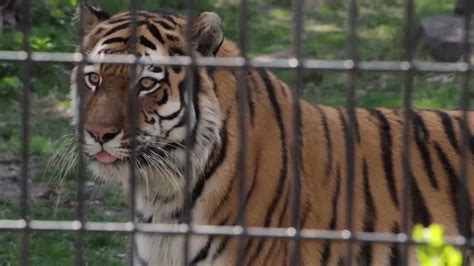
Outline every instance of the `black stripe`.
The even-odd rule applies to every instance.
[[[113,24],[127,20],[131,22],[133,16],[130,12],[121,15],[117,17],[114,16],[113,18],[107,21],[107,23],[112,24]],[[147,12],[138,11],[137,13],[136,11],[137,20],[141,18],[140,16],[142,16],[146,18],[149,18],[149,13]]]
[[[230,197],[231,192],[234,185],[234,180],[236,179],[235,172],[232,176],[230,181],[224,193],[224,195],[214,209],[211,216],[212,218],[216,216],[224,205],[228,200]]]
[[[186,90],[186,84],[185,80],[183,80],[178,84],[178,88],[180,100],[181,104],[180,109],[186,109],[186,105],[183,99],[184,99],[184,95]],[[169,134],[176,128],[185,125],[186,121],[185,119],[186,117],[185,115],[181,116],[181,117],[179,122],[166,132],[165,133],[165,138],[168,138]],[[165,72],[164,77],[161,81],[161,83],[166,84],[168,84],[168,86],[171,86],[169,82],[169,72],[167,68],[163,68]],[[178,116],[182,110],[179,110],[178,113],[170,114],[171,117]],[[155,113],[159,116],[160,116],[156,110]],[[166,115],[165,117],[161,117],[164,119],[167,119]],[[161,122],[160,120],[160,126],[161,124],[162,120]]]
[[[370,188],[369,177],[368,166],[365,158],[364,157],[362,168],[363,184],[364,198],[364,202],[366,203],[364,216],[363,219],[363,232],[374,232],[375,228],[375,223],[377,216],[373,197]],[[365,242],[361,245],[361,249],[358,258],[358,265],[372,265],[372,247],[371,243]]]
[[[221,243],[217,248],[215,253],[214,254],[212,258],[212,262],[213,261],[218,257],[219,257],[222,252],[224,251],[227,246],[230,239],[230,237],[226,236],[228,237],[224,237],[223,241]]]
[[[165,138],[168,138],[170,134],[174,129],[184,126],[186,123],[186,116],[184,115],[182,115],[179,120],[177,124],[176,124],[171,128],[167,131],[163,133],[165,133]],[[179,113],[177,114],[175,113],[171,114],[172,117],[176,115],[179,115],[181,111],[176,111]],[[160,116],[158,112],[156,110],[153,112],[159,116]],[[161,123],[162,125],[163,120],[160,120],[160,125],[161,127]]]
[[[343,109],[339,108],[337,109],[338,113],[342,128],[343,138],[344,143],[343,147],[347,148],[348,146],[348,139],[349,135],[348,128],[345,115]],[[345,151],[346,153],[348,152],[346,151]]]
[[[341,181],[340,170],[339,166],[337,167],[336,168],[336,183],[334,191],[334,193],[332,193],[332,200],[331,204],[332,208],[332,212],[330,222],[328,226],[328,230],[335,230],[336,227],[338,214],[337,209],[339,200],[340,190],[340,185]],[[321,265],[328,265],[328,261],[330,256],[330,241],[326,241],[324,245],[324,247],[321,258]]]
[[[394,266],[399,266],[401,262],[400,260],[398,244],[395,244],[395,243],[391,245],[390,250],[390,261],[389,265]],[[398,234],[400,231],[399,226],[397,222],[393,222],[395,223],[392,226],[392,228],[391,233],[396,234]]]
[[[148,30],[153,36],[153,37],[161,43],[163,44],[164,42],[163,38],[160,32],[155,25],[151,24],[152,23],[147,23],[146,26]]]
[[[251,125],[253,126],[254,125],[255,115],[255,103],[252,98],[252,93],[257,85],[255,84],[257,84],[254,79],[250,71],[249,72],[247,78],[250,77],[251,82],[248,82],[249,86],[245,87],[248,91],[248,109],[249,107]]]
[[[179,38],[175,36],[170,34],[167,34],[165,35],[168,40],[174,42],[178,41],[179,39]]]
[[[474,155],[474,135],[471,135],[470,140],[470,146],[471,154]]]
[[[392,141],[391,130],[390,125],[387,119],[381,111],[377,109],[373,109],[375,110],[371,110],[371,114],[376,117],[379,122],[379,133],[382,157],[383,166],[387,182],[388,189],[390,193],[391,198],[397,209],[399,206],[399,202],[396,190],[395,178],[394,177],[392,157]]]
[[[174,25],[172,25],[168,24],[165,20],[154,20],[154,22],[158,23],[160,26],[167,30],[172,30],[174,29]]]
[[[209,236],[207,241],[206,243],[199,251],[193,259],[190,264],[190,265],[194,265],[202,261],[207,258],[209,251],[213,238],[213,236]]]
[[[192,191],[192,205],[193,207],[201,195],[204,188],[205,183],[210,178],[223,162],[225,160],[227,153],[227,122],[230,112],[228,110],[226,118],[223,123],[222,127],[220,131],[221,140],[221,145],[216,144],[211,152],[210,158],[206,167],[205,166],[206,171],[200,176],[195,186]]]
[[[443,128],[446,135],[451,145],[458,154],[459,152],[459,147],[456,139],[452,121],[450,116],[446,113],[442,111],[437,111],[434,112],[440,117]]]
[[[185,101],[184,100],[184,96],[186,92],[186,79],[184,79],[179,82],[178,87],[179,97],[179,101],[186,107]],[[170,78],[170,74],[167,67],[164,67],[163,70],[165,71],[165,75],[163,77],[160,81],[162,84],[165,84],[171,87]]]
[[[168,100],[168,90],[164,89],[162,97],[157,101],[154,102],[159,105],[164,105]],[[164,117],[175,117],[180,113],[182,106],[181,104],[179,110],[174,113],[170,114],[170,115]],[[160,116],[160,118],[164,119],[168,119],[166,118],[164,118]],[[174,118],[170,118],[172,119]]]
[[[470,147],[471,154],[474,154],[474,135],[472,135],[469,129],[469,127],[470,126],[466,125],[468,130],[467,129],[468,135],[468,144]],[[463,126],[463,119],[462,119],[459,117],[454,117],[461,131],[461,135],[462,134]]]
[[[185,53],[181,48],[177,47],[170,47],[169,50],[170,55],[175,55],[184,56],[185,54]]]
[[[172,200],[174,200],[177,194],[173,194],[165,197],[164,198],[159,194],[157,193],[155,196],[153,203],[154,204],[155,204],[159,201],[163,202],[161,203],[164,204],[168,203]],[[171,145],[173,144],[168,143],[167,145]]]
[[[150,71],[155,73],[159,73],[163,72],[163,71],[162,67],[158,66],[153,66],[153,65],[150,67],[149,68]]]
[[[272,239],[266,240],[272,242],[268,251],[263,260],[263,265],[270,265],[268,262],[269,256],[273,254],[275,244],[279,241],[284,241],[282,240],[278,240],[274,238],[270,238]],[[281,227],[282,223],[283,220],[288,209],[288,206],[290,194],[289,191],[286,195],[284,205],[283,203],[283,208],[279,218],[279,222],[277,226],[277,227]]]
[[[178,222],[179,223],[183,223],[184,213],[183,209],[179,208],[169,213],[169,217],[173,220]]]
[[[161,118],[159,119],[168,120],[172,120],[178,117],[182,110],[183,110],[184,105],[183,102],[180,106],[180,108],[175,112],[171,114],[166,116],[161,116],[157,111],[156,114]]]
[[[355,111],[354,114],[354,128],[358,144],[359,143],[361,142],[361,138],[360,134],[359,125],[357,118],[357,111]]]
[[[177,24],[173,17],[169,15],[162,15],[162,19],[164,20],[168,20],[171,24],[175,25]]]
[[[144,36],[143,35],[139,37],[139,43],[145,46],[150,49],[155,50],[157,49],[155,48],[157,48],[155,44],[154,44]]]
[[[196,143],[197,135],[197,130],[199,126],[200,120],[201,122],[200,115],[201,117],[198,101],[198,96],[201,86],[200,87],[201,81],[201,80],[198,69],[194,69],[194,71],[190,71],[193,73],[192,92],[192,98],[195,117],[196,122],[191,132],[191,148],[193,148]]]
[[[130,27],[130,25],[131,25],[129,21],[125,22],[127,23],[124,23],[117,25],[110,29],[105,33],[103,37],[105,37],[112,34],[116,32],[124,29]]]
[[[137,218],[137,222],[142,223],[151,223],[153,218],[153,215],[152,215],[148,217],[145,216],[142,212],[138,211],[136,213]]]
[[[134,252],[135,254],[134,255],[140,266],[148,266],[148,264],[147,260],[141,257],[139,253],[138,248],[135,242],[133,246]]]
[[[246,206],[250,198],[253,194],[254,190],[256,186],[256,182],[258,175],[260,160],[260,152],[257,152],[255,162],[255,167],[252,182],[250,186],[250,188],[246,195],[242,208],[244,209],[240,210],[238,211],[240,212],[244,212],[246,208]]]
[[[96,36],[100,35],[105,29],[103,27],[99,27],[97,28],[96,28],[94,33],[93,33],[90,35]]]
[[[172,131],[176,129],[185,125],[186,123],[186,116],[182,115],[180,119],[177,124],[175,124],[172,128],[171,127],[168,131],[164,132],[165,137],[163,138],[168,138]],[[160,119],[160,125],[162,121]]]
[[[195,123],[191,131],[190,137],[191,145],[192,150],[196,144],[197,136],[198,136],[197,131],[201,122],[200,115],[200,111],[198,103],[198,97],[200,86],[199,87],[200,78],[196,70],[193,76],[194,79],[192,92],[193,108],[195,116]],[[187,121],[186,122],[187,116],[182,116],[179,122],[164,134],[166,139],[172,131],[177,128],[186,125]],[[186,84],[187,77],[181,81],[178,86],[179,91],[181,100],[184,99],[184,93],[187,88]],[[169,84],[169,75],[167,69],[165,69],[165,76],[161,82]],[[184,107],[187,108],[186,104]]]
[[[143,111],[141,111],[143,118],[144,116],[145,123],[152,125],[153,125],[157,122],[156,121],[154,117],[149,118],[148,114],[147,116],[146,113]]]
[[[170,47],[168,50],[169,56],[179,55],[180,56],[184,56],[184,54],[183,50],[177,47]],[[180,73],[182,69],[181,65],[171,65],[171,67],[175,73]]]
[[[411,196],[412,194],[412,220],[414,224],[420,224],[420,222],[423,226],[427,226],[431,224],[432,218],[428,208],[427,207],[421,191],[420,190],[418,186],[415,178],[411,172],[410,173],[410,174],[412,182],[411,187],[412,191]]]
[[[276,98],[275,91],[274,87],[266,70],[259,67],[257,70],[262,79],[266,89],[268,96],[270,102],[274,113],[280,137],[281,161],[280,170],[280,174],[276,188],[276,189],[273,195],[273,198],[265,216],[263,226],[265,227],[269,227],[271,220],[273,214],[281,197],[284,187],[285,182],[284,182],[287,175],[287,153],[286,140],[282,116],[280,107]],[[250,256],[251,260],[258,255],[263,245],[263,240],[259,239],[254,255]],[[250,241],[246,244],[246,251],[248,250]]]
[[[454,168],[450,162],[446,154],[437,142],[435,142],[434,145],[439,159],[446,174],[448,178],[449,183],[452,206],[454,207],[457,225],[459,232],[463,232],[464,227],[462,221],[462,211],[458,203],[458,199],[462,197],[461,193],[459,193],[458,188],[458,177],[456,173]]]
[[[318,110],[321,116],[322,126],[323,124],[324,135],[326,146],[326,157],[325,170],[325,174],[324,178],[329,181],[332,168],[333,159],[332,156],[332,143],[331,136],[329,130],[328,122],[326,114],[320,107],[316,106],[316,110]]]
[[[114,54],[115,52],[115,50],[107,48],[104,48],[100,50],[96,53],[99,54],[103,53],[106,54]]]
[[[120,16],[120,17],[112,19],[108,21],[107,20],[107,24],[111,24],[110,25],[126,21],[130,22],[131,18],[130,16],[126,16],[124,17]]]
[[[433,169],[431,157],[430,153],[427,146],[427,142],[429,141],[429,133],[425,126],[425,125],[421,116],[415,112],[412,112],[415,140],[417,147],[420,152],[421,158],[423,162],[424,169],[430,181],[432,187],[438,189],[438,183]]]
[[[133,25],[129,22],[125,22],[127,23],[123,23],[116,26],[107,31],[103,36],[104,37],[105,37],[119,31],[127,28],[131,28],[132,26]],[[136,26],[137,28],[145,24],[147,22],[145,21],[138,21]]]
[[[130,37],[112,37],[114,38],[110,38],[102,42],[102,44],[107,44],[116,43],[120,43],[118,42],[126,44],[128,42],[129,38]]]
[[[209,236],[207,241],[206,243],[199,251],[196,255],[191,262],[191,265],[194,265],[206,259],[209,253],[209,252],[214,236]],[[221,226],[225,225],[230,217],[230,214],[226,216],[223,221],[222,221],[217,225]]]
[[[260,162],[260,154],[261,153],[257,152],[255,161],[255,165],[253,177],[252,182],[250,186],[250,188],[245,197],[244,201],[242,205],[242,209],[237,211],[238,215],[244,212],[248,201],[253,193],[255,186],[258,173],[258,166]],[[233,178],[230,185],[229,185],[225,194],[219,205],[212,213],[211,217],[215,217],[218,214],[221,207],[228,199],[230,195],[231,190],[233,186],[234,180],[236,178]]]
[[[219,51],[219,50],[221,47],[225,39],[226,38],[222,38],[220,41],[220,42],[213,52],[213,54],[212,52],[213,56],[216,56]]]
[[[304,228],[308,214],[309,213],[311,213],[312,206],[311,202],[308,201],[303,203],[304,206],[303,209],[301,216],[300,224],[300,228]]]

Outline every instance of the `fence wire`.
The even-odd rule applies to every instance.
[[[21,65],[22,91],[22,150],[21,215],[19,220],[0,220],[0,232],[16,232],[21,234],[19,249],[19,265],[28,265],[28,237],[31,232],[76,232],[75,247],[76,265],[84,265],[84,233],[115,233],[129,235],[133,247],[137,233],[185,236],[183,249],[184,263],[188,266],[189,237],[195,235],[239,237],[238,254],[242,254],[244,243],[251,237],[290,240],[290,254],[288,264],[300,265],[301,240],[325,240],[345,242],[347,246],[345,264],[351,265],[353,258],[353,242],[361,242],[404,245],[400,250],[403,266],[408,263],[407,246],[426,243],[417,242],[410,238],[409,231],[411,227],[409,216],[411,209],[410,203],[411,179],[409,172],[410,164],[408,155],[410,151],[409,138],[412,103],[412,95],[414,76],[419,73],[433,72],[438,73],[459,73],[464,76],[460,98],[460,106],[462,110],[462,155],[460,177],[457,184],[461,199],[459,208],[464,210],[461,228],[462,235],[446,237],[446,242],[464,249],[466,255],[474,246],[474,241],[470,233],[471,212],[467,205],[469,198],[466,187],[468,175],[469,135],[467,121],[469,105],[469,80],[472,70],[470,59],[469,35],[471,16],[470,12],[466,12],[464,27],[464,55],[462,63],[438,63],[413,60],[414,0],[406,0],[404,24],[405,39],[404,44],[405,54],[404,61],[371,61],[357,60],[357,0],[348,1],[347,46],[347,57],[343,60],[324,60],[304,58],[302,50],[304,23],[303,1],[293,0],[293,57],[285,59],[249,59],[247,54],[249,5],[247,0],[241,0],[239,23],[239,40],[240,56],[233,58],[195,58],[191,56],[163,56],[153,59],[128,55],[112,55],[97,57],[79,53],[55,53],[31,52],[29,45],[29,34],[31,23],[31,1],[23,0],[21,27],[23,42],[22,51],[0,51],[0,62],[9,62]],[[135,193],[136,181],[136,122],[131,127],[131,152],[129,214],[128,223],[111,223],[86,221],[84,214],[84,160],[82,156],[82,145],[78,145],[79,159],[77,175],[77,188],[78,202],[75,221],[33,220],[29,218],[28,186],[29,164],[31,70],[32,64],[49,64],[53,63],[72,63],[80,66],[77,75],[78,87],[85,86],[82,77],[84,64],[91,63],[127,64],[134,66],[134,76],[139,65],[149,64],[185,66],[191,73],[188,77],[187,84],[188,102],[192,98],[198,67],[224,67],[238,69],[239,151],[236,165],[238,172],[238,217],[235,226],[191,225],[192,217],[190,210],[191,199],[189,193],[192,164],[190,148],[192,108],[188,108],[186,113],[187,131],[186,152],[184,223],[179,225],[138,223],[135,219],[136,197]],[[354,135],[356,102],[355,83],[358,73],[363,71],[400,73],[404,75],[403,118],[403,169],[402,224],[400,233],[353,232],[354,162]],[[293,165],[291,183],[291,227],[286,228],[258,227],[246,227],[244,211],[245,177],[246,136],[247,126],[245,122],[249,112],[246,102],[249,96],[246,74],[250,68],[269,68],[292,69],[295,75],[294,92],[292,101],[293,115],[291,155]],[[340,231],[305,229],[300,226],[300,173],[297,166],[301,158],[301,134],[300,129],[301,113],[298,102],[301,95],[303,70],[339,71],[346,74],[347,95],[346,102],[348,129],[346,135],[346,213],[345,230]],[[130,0],[130,9],[132,16],[132,50],[137,52],[137,0]],[[138,121],[137,96],[130,83],[130,121]],[[84,139],[84,115],[83,96],[80,92],[78,133],[79,143]],[[191,21],[194,16],[194,0],[185,0],[187,20]],[[188,23],[186,32],[188,43],[187,52],[192,55],[191,43],[192,35],[191,23]],[[131,247],[129,264],[133,265],[134,249]],[[78,32],[79,41],[85,34],[80,26]],[[79,25],[84,24],[82,11],[79,15]],[[237,258],[237,265],[244,265],[244,260]],[[465,7],[471,4],[466,0]]]

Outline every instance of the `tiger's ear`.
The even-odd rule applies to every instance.
[[[110,15],[101,9],[97,7],[92,6],[85,4],[79,4],[79,5],[76,10],[76,16],[75,16],[77,21],[80,21],[79,16],[82,15],[82,25],[84,33],[87,33],[97,25],[101,22],[106,20],[110,18]]]
[[[212,56],[216,54],[221,45],[224,40],[223,29],[223,24],[221,19],[216,13],[210,12],[204,12],[192,20],[192,41],[193,45],[198,52],[205,56]]]

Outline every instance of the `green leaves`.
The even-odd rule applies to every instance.
[[[462,265],[462,253],[450,245],[444,244],[444,235],[443,237],[444,230],[443,226],[439,224],[431,224],[429,227],[425,228],[421,225],[416,225],[413,229],[412,236],[413,240],[420,242],[426,242],[428,245],[418,245],[416,248],[418,261],[420,266],[458,266]]]
[[[49,52],[53,51],[54,46],[50,37],[42,37],[36,36],[30,39],[30,45],[34,52],[35,51],[45,52]]]

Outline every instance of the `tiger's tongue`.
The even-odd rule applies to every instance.
[[[103,163],[107,164],[112,163],[118,159],[118,158],[110,154],[105,151],[101,151],[95,155],[96,160],[102,163]]]

